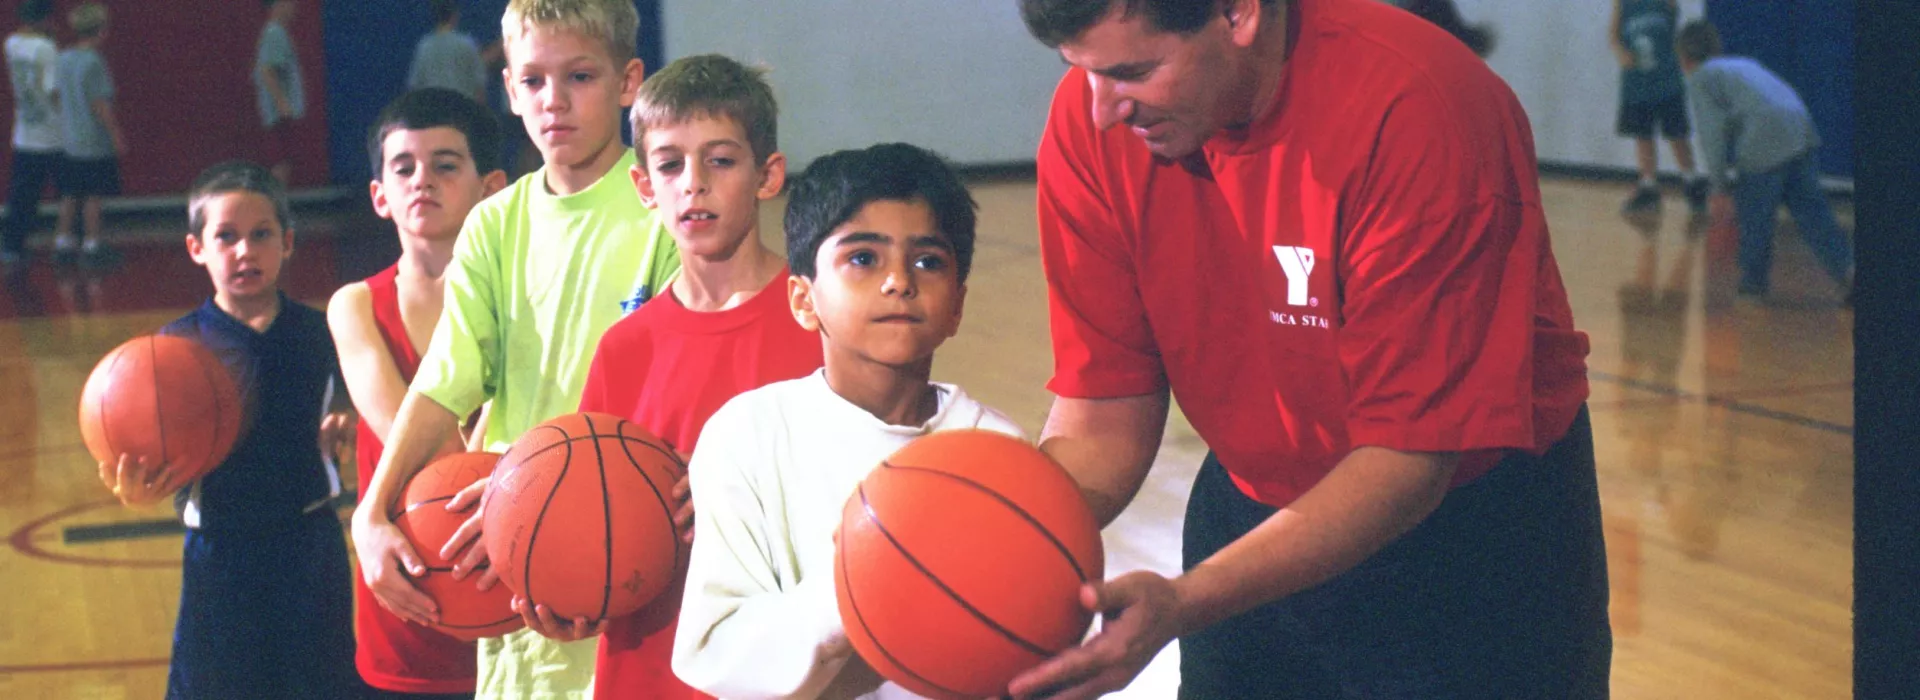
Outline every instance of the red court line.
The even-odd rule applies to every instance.
[[[107,660],[58,663],[14,665],[0,665],[0,674],[34,673],[39,672],[64,672],[123,669],[166,665],[171,660],[167,656],[158,658]]]
[[[78,556],[49,551],[41,547],[36,540],[37,533],[48,525],[68,517],[90,510],[120,505],[116,500],[105,500],[70,506],[24,524],[9,535],[8,544],[17,552],[24,556],[49,561],[87,566],[145,568],[169,568],[181,566],[179,559],[160,560],[146,559],[113,559],[98,557]]]

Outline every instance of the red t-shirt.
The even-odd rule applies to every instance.
[[[717,312],[692,312],[668,290],[609,328],[602,337],[589,370],[580,409],[622,416],[662,438],[680,452],[691,453],[707,420],[732,397],[767,384],[806,376],[823,366],[820,336],[801,327],[790,312],[785,291],[789,275],[784,269],[764,288],[740,306]],[[705,698],[682,682],[671,672],[671,656],[685,573],[655,603],[629,617],[610,619],[599,645],[594,684],[596,698]]]
[[[1142,140],[1125,127],[1095,130],[1086,72],[1070,69],[1058,87],[1038,154],[1040,239],[1049,288],[1056,371],[1049,388],[1063,397],[1106,398],[1149,394],[1167,387],[1244,493],[1278,507],[1309,490],[1356,446],[1464,453],[1455,485],[1484,474],[1507,449],[1542,451],[1565,433],[1586,396],[1586,335],[1576,331],[1548,238],[1527,117],[1510,89],[1455,38],[1407,13],[1370,0],[1300,0],[1288,3],[1290,55],[1272,110],[1245,130],[1215,134],[1192,169],[1152,157]]]
[[[473,643],[463,642],[429,628],[405,622],[380,605],[362,579],[355,575],[356,615],[356,666],[364,681],[376,688],[393,692],[431,694],[471,693],[475,689],[476,653]],[[401,316],[396,283],[397,264],[366,279],[375,323],[403,380],[411,382],[422,357],[412,344]],[[358,422],[356,450],[360,484],[370,484],[384,446],[364,418]]]

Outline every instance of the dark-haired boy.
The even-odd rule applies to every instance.
[[[689,469],[698,535],[693,546],[672,668],[688,685],[720,697],[852,697],[875,691],[892,698],[906,691],[886,685],[855,656],[840,622],[832,577],[833,537],[846,498],[874,464],[917,437],[941,430],[980,428],[1021,436],[1013,422],[951,385],[929,381],[935,349],[958,331],[974,242],[975,204],[964,187],[938,156],[906,144],[885,144],[821,157],[792,185],[786,216],[790,310],[803,327],[819,332],[825,368],[804,378],[772,384],[734,397],[709,419]]]

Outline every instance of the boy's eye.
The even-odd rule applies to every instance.
[[[655,169],[662,173],[669,173],[677,171],[681,165],[681,161],[677,159],[662,161],[656,164]]]
[[[571,75],[571,78],[576,82],[586,82],[591,81],[594,77],[592,73],[584,72],[576,72]]]
[[[542,79],[536,76],[528,76],[520,79],[520,84],[529,88],[538,88],[542,82]]]
[[[709,160],[710,164],[716,167],[722,168],[731,167],[735,162],[733,158],[729,157],[716,157]]]
[[[943,257],[936,255],[924,255],[915,260],[915,265],[922,270],[935,271],[946,269],[947,262]]]
[[[393,171],[395,174],[402,177],[408,177],[412,175],[414,171],[413,166],[409,165],[396,167]]]
[[[457,163],[451,162],[442,162],[437,164],[436,165],[436,170],[442,173],[453,173],[457,172],[459,167]]]
[[[223,243],[231,243],[237,240],[238,236],[236,232],[228,230],[221,230],[214,235],[216,240]]]
[[[877,263],[878,259],[877,255],[870,251],[857,251],[850,255],[848,259],[849,263],[856,266],[864,267],[871,266]]]

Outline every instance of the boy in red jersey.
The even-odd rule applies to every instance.
[[[801,327],[790,313],[785,292],[789,275],[782,258],[759,238],[759,202],[777,196],[785,180],[785,158],[776,148],[776,105],[770,88],[759,73],[721,55],[702,55],[679,59],[642,83],[631,117],[638,161],[630,171],[639,196],[665,220],[678,248],[683,267],[666,292],[611,327],[601,339],[589,370],[580,409],[623,416],[654,433],[683,455],[693,452],[707,419],[734,395],[774,382],[804,377],[823,365],[819,336]],[[556,620],[542,607],[529,610],[516,601],[531,628],[562,640],[602,633],[595,670],[595,698],[703,698],[673,675],[670,663],[682,594],[679,580],[644,610],[596,625]],[[685,480],[676,487],[676,498],[685,498]]]
[[[377,214],[395,222],[403,253],[394,265],[362,281],[340,288],[328,306],[328,320],[348,388],[359,414],[357,446],[360,484],[368,484],[383,452],[383,442],[443,309],[442,274],[452,260],[454,244],[469,211],[482,199],[505,187],[505,174],[498,165],[501,126],[488,110],[458,93],[439,87],[407,92],[384,108],[370,131],[368,147],[376,176],[369,186]],[[408,622],[382,607],[361,579],[356,577],[357,667],[363,680],[381,697],[419,695],[472,697],[476,677],[474,645]]]

